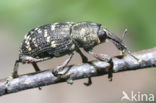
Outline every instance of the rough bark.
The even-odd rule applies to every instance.
[[[114,57],[112,58],[113,64],[113,66],[110,64],[106,62],[102,61],[91,61],[91,62],[80,65],[73,65],[65,67],[65,70],[70,68],[66,75],[59,77],[55,77],[51,72],[51,70],[48,70],[36,73],[33,73],[22,75],[17,78],[10,80],[9,84],[6,87],[6,82],[8,78],[2,79],[0,81],[0,96],[8,94],[17,92],[28,89],[32,88],[41,87],[46,85],[55,84],[62,82],[66,82],[68,80],[75,80],[90,77],[98,76],[108,74],[109,70],[112,69],[114,73],[119,72],[131,70],[144,69],[148,67],[155,67],[156,65],[156,48],[152,48],[154,49],[145,50],[134,53],[135,56],[141,60],[141,62],[137,62],[135,59],[128,55],[121,58],[122,57]]]

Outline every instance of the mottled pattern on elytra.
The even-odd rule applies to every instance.
[[[73,43],[70,37],[70,28],[72,25],[72,23],[56,23],[54,24],[49,24],[41,26],[31,30],[25,37],[24,41],[23,41],[21,49],[21,54],[19,55],[26,55],[34,57],[36,57],[36,56],[41,58],[47,56],[58,56],[65,55],[63,54],[69,51]],[[30,48],[32,49],[29,49]]]
[[[54,57],[52,56],[58,57],[66,54],[70,54],[73,50],[74,51],[76,46],[81,47],[85,49],[90,49],[94,47],[96,45],[100,43],[100,41],[97,34],[101,25],[99,24],[94,23],[90,22],[84,22],[76,23],[70,22],[67,22],[63,23],[57,23],[44,25],[31,30],[31,32],[30,30],[26,36],[25,34],[25,38],[22,44],[22,46],[20,52],[20,56],[25,55],[37,58]]]

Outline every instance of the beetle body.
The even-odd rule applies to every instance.
[[[109,56],[105,55],[101,55],[97,54],[92,51],[93,47],[101,43],[105,42],[106,38],[107,39],[111,40],[118,49],[124,52],[126,51],[132,56],[136,59],[138,60],[137,58],[132,55],[124,45],[121,39],[107,30],[100,24],[95,23],[91,22],[81,22],[77,23],[71,22],[65,22],[63,23],[59,23],[49,24],[38,27],[31,30],[25,35],[25,39],[23,40],[22,45],[20,49],[19,59],[15,62],[14,68],[13,75],[12,75],[14,78],[18,76],[18,66],[19,62],[26,63],[31,63],[36,71],[40,71],[40,70],[36,63],[50,59],[54,57],[59,57],[64,55],[69,54],[69,58],[61,65],[53,69],[53,75],[57,75],[59,71],[63,70],[64,67],[68,64],[72,57],[75,51],[79,53],[84,63],[88,61],[87,57],[83,54],[79,48],[82,48],[87,52],[97,59],[100,60],[110,61],[111,59]],[[91,82],[90,76],[89,78],[89,82],[85,84],[90,86]]]
[[[22,60],[23,56],[29,56],[38,59],[42,58],[46,58],[59,57],[64,55],[69,54],[75,50],[77,48],[81,47],[85,49],[86,50],[91,49],[95,46],[99,44],[101,42],[98,36],[98,34],[103,27],[99,24],[88,22],[72,23],[74,22],[67,22],[63,23],[57,23],[44,25],[33,29],[30,31],[25,35],[25,39],[23,40],[22,45],[20,49],[20,59],[24,62],[26,62]],[[106,38],[103,38],[103,42],[104,40]]]

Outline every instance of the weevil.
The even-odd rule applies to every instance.
[[[12,76],[14,78],[18,77],[18,67],[19,63],[28,63],[32,64],[36,72],[40,71],[39,66],[38,68],[37,62],[41,62],[55,57],[60,57],[65,55],[69,55],[70,56],[66,59],[64,63],[58,66],[54,69],[53,68],[52,73],[56,76],[58,75],[69,62],[74,54],[75,51],[80,54],[83,63],[89,62],[86,56],[81,52],[80,48],[82,48],[88,53],[94,57],[99,60],[103,60],[108,61],[110,60],[110,57],[107,55],[95,54],[97,53],[93,52],[93,47],[101,43],[104,43],[106,39],[111,40],[120,51],[129,53],[131,56],[138,60],[135,56],[134,57],[123,43],[121,39],[106,29],[100,24],[91,22],[81,22],[77,23],[71,22],[65,22],[63,23],[59,23],[49,24],[38,27],[31,30],[26,34],[21,46],[18,60],[16,60],[13,71]],[[89,77],[88,81],[90,82],[84,84],[89,85],[91,84],[91,78]]]

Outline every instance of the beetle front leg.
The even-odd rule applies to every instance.
[[[111,57],[105,54],[97,54],[92,51],[93,50],[88,50],[87,52],[91,55],[97,59],[101,61],[104,61],[109,62],[111,59]]]
[[[109,63],[110,63],[110,69],[108,71],[108,77],[111,82],[112,80],[113,74],[112,76],[113,70],[113,62],[111,57],[105,54],[97,54],[92,51],[93,50],[88,50],[87,52],[97,59],[101,61],[105,61]]]
[[[40,70],[36,63],[39,62],[49,59],[50,57],[38,59],[28,56],[21,56],[20,59],[15,61],[14,67],[12,75],[13,79],[14,78],[18,77],[18,69],[20,61],[22,63],[31,63],[33,66],[36,72],[40,71]]]
[[[68,59],[66,59],[66,61],[62,64],[53,69],[52,72],[54,75],[55,76],[63,75],[67,73],[68,70],[69,72],[69,69],[64,72],[65,73],[61,73],[59,72],[63,71],[65,66],[67,66],[71,59],[74,54],[75,53],[71,53]]]
[[[37,72],[41,71],[38,66],[37,63],[38,62],[40,62],[50,59],[50,57],[42,58],[37,59],[29,56],[21,56],[20,59],[21,59],[23,63],[31,63],[35,70]]]

